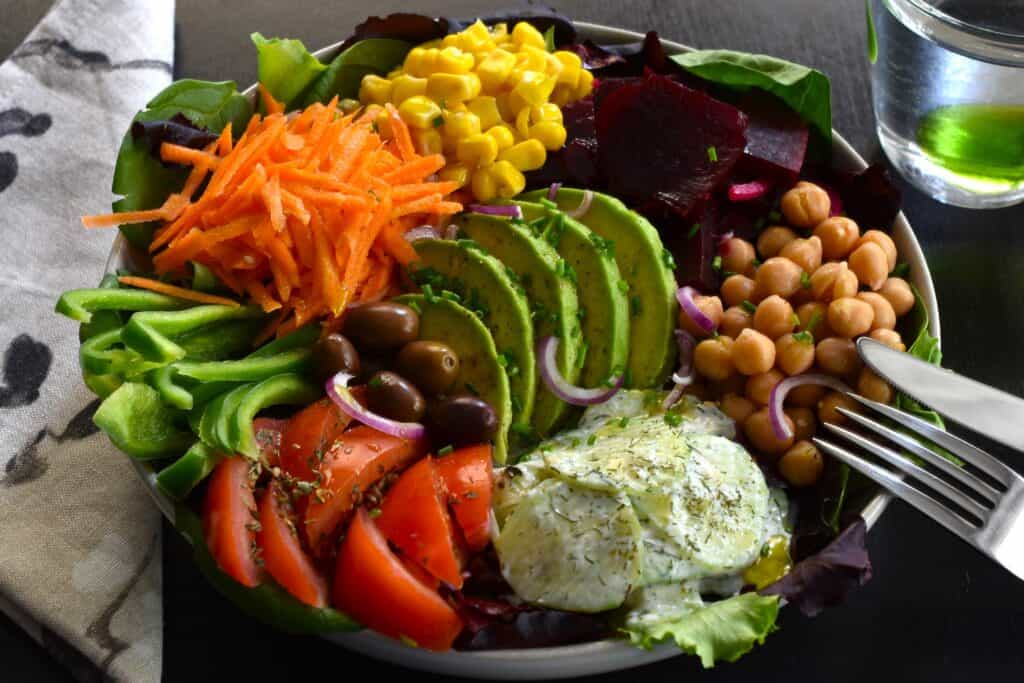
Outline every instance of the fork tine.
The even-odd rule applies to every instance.
[[[1008,488],[1017,476],[1011,469],[986,452],[959,438],[925,421],[887,405],[870,400],[853,393],[846,393],[847,396],[876,411],[960,457],[968,463],[987,474],[1004,486]]]
[[[1000,494],[986,482],[936,453],[920,442],[913,438],[857,413],[838,406],[838,411],[849,419],[880,436],[916,455],[939,470],[963,484],[992,504],[998,502]]]
[[[823,423],[827,429],[843,437],[916,479],[921,483],[929,487],[950,500],[983,522],[987,520],[990,510],[984,507],[975,500],[929,471],[920,467],[909,459],[894,451],[880,445],[846,428],[830,423]]]
[[[895,496],[905,501],[955,534],[973,543],[973,537],[977,529],[945,506],[926,494],[911,486],[888,470],[868,462],[848,451],[831,443],[816,437],[811,440],[821,449],[882,486]]]

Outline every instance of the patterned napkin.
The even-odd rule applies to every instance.
[[[0,68],[0,314],[0,349],[4,349],[0,379],[0,607],[69,667],[79,680],[159,681],[161,669],[162,632],[160,523],[157,511],[129,463],[91,423],[97,403],[82,383],[78,363],[77,325],[52,313],[55,301],[64,289],[92,286],[99,282],[114,233],[108,230],[85,231],[78,216],[109,210],[112,167],[121,138],[135,112],[172,79],[174,0],[61,0]]]

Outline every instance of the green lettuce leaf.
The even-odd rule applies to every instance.
[[[627,627],[623,630],[633,644],[649,649],[655,644],[671,637],[682,651],[699,657],[704,668],[710,668],[720,661],[733,662],[752,649],[755,644],[762,644],[767,635],[776,630],[775,624],[779,607],[778,596],[764,596],[751,592],[709,604],[680,617],[642,626]]]
[[[335,94],[340,98],[357,98],[362,77],[368,74],[383,75],[401,63],[412,46],[406,41],[383,38],[371,38],[358,42],[338,55],[330,64],[303,93],[301,99],[303,106],[308,106],[316,102],[328,102]]]
[[[808,123],[824,143],[832,144],[830,81],[826,75],[814,69],[770,56],[725,50],[699,50],[670,56],[672,60],[689,72],[704,79],[741,92],[755,86],[778,97]]]
[[[252,34],[251,38],[257,49],[258,57],[258,79],[274,98],[283,103],[286,109],[290,109],[299,96],[327,67],[309,52],[301,41],[293,39],[268,39],[257,32]]]
[[[930,320],[922,298],[917,289],[913,288],[915,299],[915,305],[908,317],[909,330],[913,333],[905,338],[914,338],[907,351],[910,355],[937,366],[941,365],[942,355],[938,339],[932,336],[929,331]],[[899,409],[912,414],[931,423],[944,428],[944,423],[941,417],[935,412],[925,407],[911,397],[899,391],[896,397],[894,406]]]

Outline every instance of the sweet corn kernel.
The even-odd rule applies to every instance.
[[[403,67],[401,65],[396,67],[389,72],[386,77],[388,80],[392,80],[397,77],[404,73]]]
[[[510,127],[507,124],[501,123],[486,130],[485,134],[491,137],[496,141],[499,152],[509,148],[515,143],[515,135]]]
[[[478,96],[465,103],[469,111],[477,115],[480,120],[482,129],[486,130],[501,122],[502,118],[495,99],[493,96]]]
[[[542,34],[535,28],[527,22],[518,22],[515,26],[512,33],[512,40],[518,46],[530,45],[542,49],[546,49],[546,42]]]
[[[419,129],[411,131],[414,144],[418,152],[422,155],[441,154],[443,150],[443,141],[440,132],[433,128],[428,129]]]
[[[475,197],[478,201],[485,202],[492,200],[497,196],[498,188],[496,179],[491,172],[491,167],[482,167],[473,171],[471,178],[471,189]]]
[[[561,50],[553,53],[553,57],[560,62],[563,67],[558,80],[559,84],[565,84],[575,86],[579,73],[582,69],[582,61],[580,57],[572,52]]]
[[[419,95],[426,95],[428,79],[415,77],[407,74],[403,74],[392,80],[391,100],[394,104],[398,105],[411,97]]]
[[[371,74],[364,77],[360,85],[359,100],[365,103],[384,104],[390,100],[393,86],[391,81]]]
[[[531,111],[530,107],[524,107],[517,112],[515,119],[515,125],[517,133],[523,138],[529,138],[530,117]]]
[[[493,179],[496,195],[501,198],[507,199],[511,198],[520,193],[525,189],[526,181],[522,173],[507,161],[499,161],[490,166],[490,174]]]
[[[447,182],[457,182],[460,187],[465,186],[470,181],[470,170],[466,165],[459,163],[453,163],[445,166],[439,173],[440,180]]]
[[[498,146],[496,141],[493,137],[480,133],[463,138],[457,143],[456,154],[458,160],[471,167],[485,166],[491,164],[496,160],[498,153]]]
[[[560,107],[564,107],[569,104],[572,99],[573,92],[573,88],[562,85],[558,85],[554,90],[549,101],[554,104]]]
[[[427,77],[426,94],[436,100],[443,100],[447,102],[464,101],[475,97],[480,94],[481,82],[476,73],[468,73],[459,75],[446,73],[435,73]]]
[[[376,131],[381,138],[387,140],[391,139],[393,136],[393,132],[390,114],[386,111],[382,109],[375,114],[374,119],[374,124],[376,128]]]
[[[516,144],[501,152],[498,157],[500,161],[508,162],[516,169],[520,171],[529,171],[541,168],[546,160],[546,151],[544,146],[539,140],[531,139]]]
[[[539,48],[528,45],[524,45],[516,55],[516,63],[517,67],[527,70],[542,72],[546,72],[548,63],[547,59],[548,53],[543,48]]]
[[[510,93],[504,92],[494,96],[500,114],[503,121],[514,121],[517,111],[512,108],[510,101]]]
[[[431,48],[415,47],[407,54],[402,67],[405,73],[418,77],[425,77],[437,70],[437,65],[440,52],[435,48]]]
[[[541,121],[530,126],[529,131],[529,138],[539,141],[546,149],[552,151],[560,149],[564,145],[567,135],[565,127],[560,123],[552,121]]]
[[[437,121],[441,115],[441,110],[437,103],[422,94],[407,99],[399,105],[398,110],[403,121],[411,127],[419,129],[432,129],[438,125]]]
[[[555,104],[549,102],[538,106],[532,107],[530,111],[530,119],[533,124],[541,121],[554,121],[559,123],[563,123],[563,117],[561,109]]]
[[[434,71],[452,74],[465,74],[472,70],[474,63],[474,59],[471,53],[465,52],[458,47],[450,46],[442,49],[438,54],[435,64]]]
[[[590,94],[593,89],[593,84],[594,78],[591,72],[584,69],[579,72],[579,79],[576,84],[574,92],[574,99],[581,99]]]
[[[508,39],[508,28],[506,23],[502,22],[495,25],[491,30],[491,36],[494,41],[502,41]]]
[[[556,83],[557,77],[553,76],[549,77],[542,72],[532,71],[525,71],[512,90],[513,95],[517,95],[531,105],[540,105],[547,101]]]
[[[475,52],[483,50],[493,45],[494,40],[491,33],[483,22],[478,20],[458,34],[460,36],[459,47],[469,52]]]
[[[443,136],[446,140],[450,140],[456,142],[460,139],[481,133],[480,119],[474,114],[470,112],[454,112],[447,109],[444,113],[444,119]]]
[[[482,87],[485,92],[494,93],[502,87],[512,72],[516,62],[515,55],[503,49],[494,49],[476,66],[476,72],[481,82]]]

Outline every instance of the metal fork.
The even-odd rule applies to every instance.
[[[935,452],[921,441],[861,414],[842,408],[837,409],[853,423],[920,459],[926,466],[920,466],[900,452],[876,442],[846,427],[825,423],[824,427],[889,464],[918,483],[920,487],[908,483],[904,476],[875,464],[832,442],[818,437],[812,440],[820,449],[848,465],[931,518],[1003,566],[1020,579],[1024,579],[1024,478],[985,451],[916,417],[886,405],[849,393],[849,397],[913,433],[950,452],[964,461],[966,467],[960,467]]]

